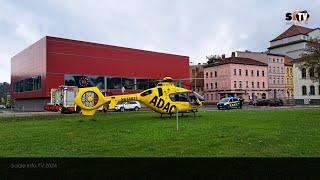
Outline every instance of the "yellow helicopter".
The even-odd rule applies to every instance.
[[[97,87],[91,87],[79,88],[79,92],[74,100],[75,104],[80,107],[83,115],[94,115],[97,109],[102,105],[105,110],[105,108],[114,109],[116,105],[120,102],[139,101],[149,108],[156,112],[160,113],[162,118],[162,114],[173,114],[177,109],[179,113],[184,113],[191,112],[195,113],[203,104],[204,98],[196,92],[183,88],[175,86],[171,77],[165,77],[162,81],[158,83],[156,87],[148,89],[140,93],[120,95],[108,96],[104,96]]]

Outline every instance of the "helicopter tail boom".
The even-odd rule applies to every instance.
[[[94,115],[97,109],[102,105],[104,109],[105,108],[109,106],[109,109],[114,109],[118,102],[136,101],[140,101],[140,94],[133,94],[123,95],[109,96],[105,97],[100,91],[97,87],[89,87],[85,88],[79,88],[79,92],[74,100],[75,104],[80,107],[83,115]]]

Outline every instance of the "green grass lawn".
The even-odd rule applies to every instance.
[[[220,111],[200,111],[195,118],[190,114],[179,118],[179,131],[177,131],[175,118],[165,118],[161,119],[159,114],[152,112],[134,112],[97,114],[91,117],[86,117],[78,114],[50,116],[20,117],[0,117],[0,157],[320,157],[320,109],[295,109],[293,110],[279,110],[245,111],[226,110]]]

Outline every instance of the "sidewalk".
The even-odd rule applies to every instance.
[[[56,115],[61,113],[59,112],[51,112],[47,111],[35,112],[25,112],[9,111],[0,111],[0,117],[5,117],[20,116],[32,116],[47,115]]]

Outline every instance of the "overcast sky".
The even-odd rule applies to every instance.
[[[320,26],[320,0],[312,0],[295,1],[289,0],[270,0],[266,1],[258,0],[151,0],[21,0],[0,0],[0,82],[10,82],[11,57],[18,53],[46,35],[106,44],[154,51],[189,56],[192,62],[201,63],[206,62],[206,56],[216,54],[230,56],[231,52],[239,50],[264,51],[269,47],[269,41],[291,26],[286,24],[285,14],[298,10],[306,10],[311,14],[307,27],[314,28]]]

